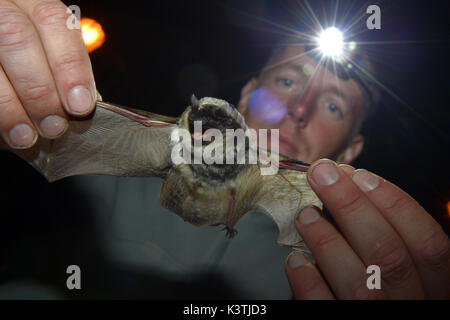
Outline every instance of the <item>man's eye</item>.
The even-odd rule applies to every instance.
[[[281,80],[283,84],[283,85],[290,88],[294,88],[295,86],[294,82],[292,80],[288,79],[283,79]]]
[[[327,102],[325,104],[328,110],[333,113],[341,117],[343,116],[342,112],[341,111],[337,105],[333,103]]]
[[[280,86],[281,88],[286,89],[290,91],[294,90],[296,87],[296,85],[293,80],[292,80],[285,78],[281,78],[277,80],[277,82]]]

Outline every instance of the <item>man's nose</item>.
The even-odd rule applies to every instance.
[[[296,124],[300,127],[305,127],[307,124],[309,116],[312,103],[312,95],[309,91],[292,103],[288,110],[288,114]]]

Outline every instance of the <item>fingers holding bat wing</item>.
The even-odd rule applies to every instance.
[[[164,177],[170,165],[170,134],[172,127],[176,125],[177,119],[122,107],[105,102],[97,101],[97,107],[94,113],[88,118],[76,118],[71,120],[67,132],[61,137],[57,139],[46,139],[41,137],[33,148],[25,150],[14,150],[14,152],[27,161],[47,178],[51,182],[69,176],[87,174],[100,174],[122,176],[153,176]]]

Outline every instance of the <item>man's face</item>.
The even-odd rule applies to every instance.
[[[304,46],[289,46],[270,63],[273,67],[264,72],[259,79],[253,79],[243,88],[238,108],[244,116],[249,127],[256,129],[279,129],[279,153],[310,163],[321,158],[329,158],[342,163],[349,163],[358,155],[362,148],[363,140],[361,136],[352,137],[353,130],[357,122],[362,115],[363,101],[361,90],[354,79],[342,80],[304,53]],[[270,149],[270,138],[267,145]]]

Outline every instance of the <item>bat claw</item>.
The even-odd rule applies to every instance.
[[[234,237],[238,232],[237,230],[232,227],[226,226],[222,229],[223,230],[221,231],[226,230],[226,237],[228,237],[230,239]]]

